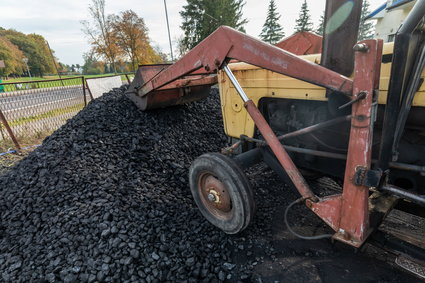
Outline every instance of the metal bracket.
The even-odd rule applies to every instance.
[[[382,177],[384,173],[380,170],[369,170],[365,168],[361,167],[357,168],[357,169],[353,179],[354,184],[359,186],[374,187],[378,187],[381,182]]]

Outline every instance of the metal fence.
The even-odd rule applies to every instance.
[[[72,117],[82,109],[86,105],[89,98],[86,92],[84,77],[75,77],[72,78],[13,83],[4,83],[0,84],[0,118],[2,121],[0,128],[0,144],[2,148],[10,147],[12,141],[14,146],[19,149],[20,147],[33,144],[41,140],[66,122],[66,120]]]
[[[72,117],[87,105],[88,101],[93,99],[90,89],[85,78],[81,76],[79,77],[35,81],[2,83],[0,85],[0,152],[6,151],[12,148],[18,149],[40,143],[46,137],[65,123],[68,119]],[[134,74],[121,74],[121,79],[123,84],[128,83],[133,79]],[[100,80],[108,76],[100,76]]]

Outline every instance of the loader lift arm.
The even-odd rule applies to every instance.
[[[178,61],[165,69],[144,84],[138,91],[137,95],[142,97],[171,83],[204,67],[205,73],[214,74],[225,65],[231,58],[254,65],[275,72],[321,86],[331,90],[338,91],[349,96],[352,94],[353,80],[319,65],[307,61],[279,48],[263,42],[226,26],[222,26],[199,44]]]

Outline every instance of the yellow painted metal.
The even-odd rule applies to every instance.
[[[303,100],[326,101],[325,89],[314,85],[244,63],[231,63],[229,66],[250,99],[257,105],[262,97]],[[255,127],[254,123],[243,106],[243,102],[233,87],[224,71],[219,71],[219,83],[220,97],[225,131],[228,136],[239,138],[242,134],[253,138]],[[391,63],[383,63],[381,69],[380,88],[378,100],[380,104],[385,104],[387,95]],[[425,87],[423,84],[416,94],[414,99],[413,106],[425,107]],[[301,57],[312,62],[320,63],[320,54],[315,55],[306,55]],[[383,54],[392,54],[393,46],[393,42],[384,44]]]

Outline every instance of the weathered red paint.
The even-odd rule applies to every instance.
[[[371,163],[373,128],[373,111],[374,91],[377,87],[379,82],[381,60],[383,43],[382,40],[368,40],[360,43],[367,45],[368,49],[366,52],[357,51],[355,55],[355,68],[353,88],[353,100],[361,92],[366,92],[366,98],[359,101],[352,105],[352,119],[349,144],[342,197],[340,225],[335,238],[349,243],[355,246],[360,246],[369,234],[369,211],[368,206],[369,188],[364,186],[359,186],[353,183],[353,179],[357,169],[362,167],[370,170]]]
[[[318,54],[322,52],[322,37],[313,33],[309,32],[300,32],[292,35],[284,39],[275,45],[280,48],[297,55]]]
[[[209,92],[210,86],[217,83],[217,75],[213,74],[202,74],[202,72],[195,72],[191,73],[147,94],[143,97],[135,95],[140,87],[157,76],[172,64],[155,64],[153,65],[140,65],[135,78],[126,93],[126,94],[140,109],[145,110],[166,107],[168,106],[182,104],[201,99],[207,96]]]
[[[160,88],[159,90],[173,89],[186,87],[204,85],[212,85],[217,83],[218,79],[216,75],[201,76],[197,75],[197,76],[186,77],[183,79],[179,79],[172,82]]]
[[[309,200],[306,201],[306,205],[328,225],[333,229],[337,231],[339,227],[339,222],[340,218],[342,195],[338,194],[320,199],[321,200],[317,202],[313,202]]]
[[[379,88],[380,67],[382,51],[383,40],[370,40],[362,42],[368,47],[366,52],[357,51],[355,57],[355,74],[353,86],[353,101],[361,91],[367,94],[365,98],[357,102],[352,105],[351,126],[350,137],[344,181],[343,190],[343,194],[324,199],[317,203],[308,202],[307,205],[330,226],[337,232],[334,236],[334,238],[354,246],[359,247],[366,239],[370,232],[369,225],[369,210],[368,205],[369,189],[368,187],[356,185],[353,181],[354,176],[358,168],[363,168],[370,169],[371,163],[373,128],[373,114],[374,90]]]
[[[265,119],[261,113],[252,101],[253,100],[249,100],[244,104],[247,110],[259,130],[282,166],[285,170],[289,177],[292,181],[299,192],[304,199],[309,199],[316,200],[316,197],[309,187],[305,180],[289,156]]]
[[[237,31],[231,28],[222,26],[218,29],[194,48],[186,55],[181,59],[144,84],[144,85],[138,92],[138,96],[143,96],[152,91],[156,90],[177,79],[194,72],[202,68],[208,73],[214,73],[227,61],[231,59],[235,59],[292,77],[334,90],[339,91],[351,96],[352,90],[352,80],[335,72],[313,63],[300,58],[293,54]]]

